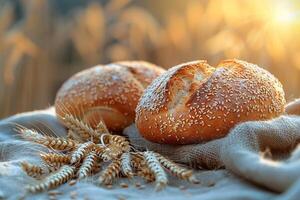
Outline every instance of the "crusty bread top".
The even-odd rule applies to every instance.
[[[201,60],[199,61],[195,61],[178,65],[170,69],[165,73],[160,76],[156,79],[153,82],[145,91],[142,98],[141,97],[137,111],[138,113],[140,109],[144,109],[152,112],[157,113],[161,112],[162,110],[166,111],[173,108],[178,104],[182,103],[184,98],[185,99],[190,96],[190,92],[194,92],[196,86],[198,82],[203,82],[215,69],[208,65],[206,61]]]
[[[106,115],[112,115],[108,118],[113,119],[112,113],[115,113],[116,117],[121,119],[117,121],[124,121],[124,125],[117,125],[122,127],[131,122],[134,121],[135,113],[135,109],[139,99],[143,92],[145,87],[155,78],[161,74],[164,70],[152,64],[141,61],[125,61],[106,65],[100,65],[87,69],[76,74],[66,81],[60,89],[57,94],[55,102],[56,111],[59,116],[63,116],[65,114],[71,114],[82,119],[87,113],[96,116],[95,110],[98,114],[100,109]]]
[[[172,68],[155,80],[145,91],[136,109],[136,122],[141,134],[151,141],[163,143],[181,144],[198,142],[221,137],[227,133],[234,125],[240,122],[250,120],[269,119],[277,116],[283,112],[285,102],[283,89],[281,83],[270,73],[256,65],[239,60],[233,59],[223,61],[215,68],[208,65],[206,61],[200,61],[185,63]]]
[[[118,65],[126,67],[128,71],[130,71],[134,76],[143,86],[145,88],[156,78],[161,74],[165,72],[166,70],[162,68],[148,62],[142,61],[121,61],[116,63]]]

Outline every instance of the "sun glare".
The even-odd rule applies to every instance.
[[[292,2],[286,1],[277,1],[275,5],[274,6],[274,10],[270,12],[274,13],[273,14],[273,19],[275,23],[280,24],[290,24],[296,21],[297,19],[297,12],[291,3]]]

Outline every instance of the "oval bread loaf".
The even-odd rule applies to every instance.
[[[108,129],[112,131],[120,131],[127,126],[134,122],[135,116],[135,109],[139,99],[143,93],[144,89],[158,76],[165,71],[165,70],[153,64],[142,61],[124,61],[105,65],[101,65],[90,68],[76,74],[64,83],[58,92],[56,97],[55,104],[56,112],[59,117],[64,117],[65,114],[69,114],[81,119],[95,128],[101,119],[104,121]]]
[[[281,83],[271,74],[258,66],[241,60],[232,59],[223,61],[215,68],[211,66],[205,61],[197,61],[185,63],[171,68],[165,73],[153,81],[151,85],[146,89],[136,109],[136,124],[139,131],[143,137],[153,142],[172,144],[191,144],[216,139],[225,136],[233,126],[241,122],[252,120],[264,120],[276,117],[283,113],[285,103],[284,92]]]

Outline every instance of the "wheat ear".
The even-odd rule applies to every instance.
[[[124,152],[129,152],[130,148],[129,142],[127,140],[124,136],[116,135],[108,135],[109,139],[109,145],[113,145],[117,146]]]
[[[99,144],[95,144],[94,149],[95,152],[100,158],[103,153],[106,147],[102,146],[104,145]]]
[[[181,179],[187,180],[190,182],[195,183],[199,183],[199,182],[193,175],[193,171],[179,166],[175,163],[168,159],[157,153],[155,153],[156,157],[161,164],[163,166],[171,172],[172,174]]]
[[[121,157],[121,165],[122,173],[126,176],[130,178],[134,175],[133,174],[130,162],[131,162],[131,156],[129,152],[126,152],[122,154]]]
[[[41,178],[44,174],[46,174],[45,168],[40,166],[31,164],[25,161],[21,163],[21,168],[22,166],[23,171],[25,171],[27,175],[37,179]]]
[[[143,152],[144,157],[147,164],[150,170],[154,173],[156,182],[156,191],[158,191],[162,189],[167,185],[168,181],[167,176],[165,172],[161,166],[159,161],[157,159],[155,155],[156,154],[151,151],[145,151],[147,152]]]
[[[44,180],[40,183],[36,185],[27,187],[27,190],[33,193],[34,193],[51,189],[59,186],[64,183],[73,178],[75,170],[75,167],[64,165],[60,170],[55,173],[54,173],[49,176]]]
[[[137,175],[143,178],[148,182],[152,182],[155,181],[155,177],[154,173],[150,170],[146,163],[144,159],[145,158],[138,154],[133,154],[131,157],[131,167],[132,165],[134,169],[135,168]]]
[[[67,135],[67,139],[76,140],[74,141],[82,142],[80,143],[87,141],[85,140],[75,132],[73,130],[69,129],[68,130]]]
[[[87,143],[80,144],[77,149],[75,149],[71,156],[71,158],[70,163],[73,164],[81,160],[86,154],[90,152],[95,145],[93,142],[85,142]]]
[[[53,153],[45,153],[40,155],[41,159],[47,164],[50,169],[50,171],[55,171],[59,169],[62,166],[70,163],[70,157],[69,155]]]
[[[146,165],[146,162],[143,156],[140,155],[135,153],[136,154],[131,154],[131,166],[136,170],[138,170],[142,166]]]
[[[101,163],[97,162],[96,161],[92,168],[92,173],[94,174],[98,174],[96,173],[100,172],[101,168]]]
[[[109,131],[105,124],[101,119],[96,128],[96,130],[99,135],[105,134],[109,134]]]
[[[145,165],[141,165],[137,172],[137,176],[139,176],[143,178],[148,182],[152,182],[156,180],[155,178],[155,174]]]
[[[107,135],[108,137],[108,143],[107,148],[105,148],[102,154],[103,159],[107,160],[116,159],[125,152],[129,152],[130,148],[129,143],[126,139],[125,137],[117,135]]]
[[[49,148],[51,148],[57,150],[69,150],[74,148],[77,146],[77,142],[73,140],[68,139],[45,136],[41,134],[34,130],[28,129],[22,129],[21,131],[22,135],[21,135],[24,139],[35,142],[36,143],[41,144]]]
[[[62,119],[67,127],[72,130],[85,140],[91,140],[91,139],[96,143],[100,142],[99,141],[100,134],[89,126],[89,125],[83,122],[83,121],[76,118],[72,115],[66,114]]]
[[[78,172],[78,178],[81,179],[85,178],[86,177],[92,172],[93,168],[95,165],[97,158],[97,157],[96,153],[92,151],[93,152],[90,152],[84,160]]]
[[[94,150],[98,157],[102,159],[103,161],[108,162],[110,160],[112,160],[113,156],[111,154],[111,149],[107,147],[100,144],[96,144],[94,148]]]
[[[101,175],[100,175],[98,180],[99,184],[108,184],[112,182],[119,174],[121,170],[121,163],[119,159],[115,159],[117,160],[114,160],[108,165],[106,169],[102,171]]]

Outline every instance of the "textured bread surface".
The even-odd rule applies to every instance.
[[[105,65],[99,65],[77,73],[64,83],[58,92],[56,97],[55,104],[56,112],[59,117],[64,117],[65,114],[70,114],[80,119],[82,119],[93,127],[97,126],[100,120],[103,120],[107,126],[111,131],[119,131],[121,130],[133,122],[135,118],[135,109],[139,99],[143,93],[144,89],[158,76],[166,70],[150,63],[142,61],[124,61]]]
[[[284,92],[281,84],[272,74],[256,65],[240,60],[232,59],[223,61],[216,67],[212,67],[205,61],[195,61],[186,63],[173,67],[153,81],[151,85],[146,89],[136,109],[136,124],[142,136],[152,142],[172,144],[187,144],[198,143],[215,139],[225,136],[233,126],[241,122],[253,120],[264,120],[276,117],[283,113],[285,103]]]

